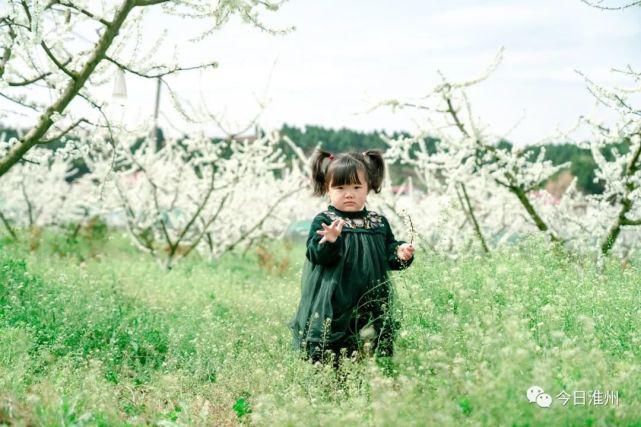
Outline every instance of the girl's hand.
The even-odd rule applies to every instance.
[[[317,230],[317,233],[324,237],[318,242],[321,244],[327,241],[331,243],[335,242],[338,237],[341,233],[343,226],[346,222],[341,219],[337,219],[332,222],[330,227],[323,223],[322,226],[325,230]]]
[[[397,255],[399,259],[403,261],[407,261],[412,258],[413,255],[415,250],[414,246],[411,244],[403,243],[397,247]]]

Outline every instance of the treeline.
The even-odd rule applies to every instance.
[[[378,136],[378,132],[360,132],[344,128],[336,130],[317,126],[307,126],[300,128],[294,126],[284,125],[281,130],[282,134],[288,136],[307,153],[311,153],[320,141],[324,149],[333,152],[362,151],[369,149],[386,149],[386,143]],[[581,148],[569,143],[544,144],[545,152],[545,159],[549,160],[555,165],[571,162],[567,171],[577,178],[577,187],[585,193],[595,194],[603,192],[603,185],[599,182],[594,182],[596,165],[590,150]],[[404,178],[412,173],[411,169],[403,166],[392,164],[390,170],[395,185],[400,183]],[[606,147],[601,151],[606,159],[611,160],[613,156],[612,149],[618,150],[619,153],[626,153],[628,149],[627,143],[624,142]],[[434,153],[439,139],[431,138],[426,138],[426,147],[429,152]],[[535,158],[540,152],[541,147],[536,146],[525,149]],[[400,132],[387,135],[393,138],[402,136],[409,137],[410,133]],[[509,148],[512,144],[508,141],[501,141],[500,146]]]
[[[332,152],[346,152],[353,151],[360,152],[370,149],[379,149],[384,151],[387,146],[377,132],[361,132],[346,128],[334,129],[309,125],[301,128],[284,124],[280,130],[281,134],[289,137],[309,155],[320,143],[323,149]],[[596,194],[603,192],[603,184],[594,181],[596,165],[590,150],[580,148],[573,144],[567,143],[545,144],[545,158],[557,165],[570,161],[568,172],[577,178],[577,187],[585,193]],[[389,167],[393,185],[398,185],[415,172],[409,166],[392,163]],[[612,160],[612,148],[622,153],[626,153],[629,145],[622,143],[606,147],[602,151],[607,160]],[[85,165],[80,161],[75,161],[74,165],[77,173],[69,176],[71,180],[87,171]],[[427,137],[425,141],[428,152],[435,153],[438,139]],[[5,138],[18,137],[17,131],[9,128],[4,129],[0,128],[0,132],[5,134]],[[404,137],[410,137],[410,133],[402,132],[396,132],[387,135],[392,138]],[[158,147],[162,146],[164,139],[162,131],[158,129],[157,140]],[[539,155],[541,147],[531,147],[526,149],[535,156]],[[48,145],[53,149],[63,144],[55,141]],[[501,141],[500,146],[511,147],[510,141]],[[294,155],[283,142],[283,151]],[[420,187],[419,181],[415,179],[414,183]]]

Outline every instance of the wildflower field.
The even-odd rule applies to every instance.
[[[532,240],[498,250],[488,257],[468,256],[456,261],[421,252],[410,270],[392,273],[399,296],[398,314],[401,324],[392,367],[370,359],[357,363],[345,362],[341,381],[330,367],[317,367],[299,359],[290,348],[290,333],[286,326],[298,303],[304,246],[278,241],[243,253],[227,254],[215,265],[192,256],[168,272],[129,246],[121,235],[110,234],[102,240],[69,242],[56,235],[46,235],[38,247],[3,240],[0,250],[0,425],[338,425],[641,425],[641,287],[638,260],[624,267],[612,259],[600,273],[590,257],[573,257],[540,241]],[[536,385],[553,398],[549,408],[527,400],[526,391]]]

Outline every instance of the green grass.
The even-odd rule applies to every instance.
[[[391,375],[371,359],[357,364],[345,363],[345,380],[340,383],[330,368],[319,368],[300,360],[291,349],[287,324],[298,303],[304,247],[273,242],[262,251],[228,255],[215,264],[193,257],[166,273],[154,261],[132,249],[123,237],[111,234],[69,242],[54,234],[46,234],[36,250],[5,240],[0,248],[0,424],[35,425],[332,425],[641,425],[641,295],[638,264],[623,268],[613,259],[600,274],[589,257],[570,257],[538,241],[527,241],[484,258],[471,256],[455,261],[419,252],[411,269],[393,276],[400,297],[399,316],[401,324]],[[562,405],[555,395],[563,391],[618,391],[619,405]],[[535,384],[554,397],[552,407],[545,409],[527,402],[524,392]]]

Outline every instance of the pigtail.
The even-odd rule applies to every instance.
[[[320,149],[316,149],[311,159],[311,176],[313,191],[312,196],[322,196],[327,192],[326,183],[326,179],[328,166],[328,162],[323,163],[325,159],[329,159],[332,154]]]
[[[364,158],[368,173],[369,181],[369,188],[376,193],[380,193],[385,173],[385,163],[381,152],[377,150],[368,150],[362,153]]]

